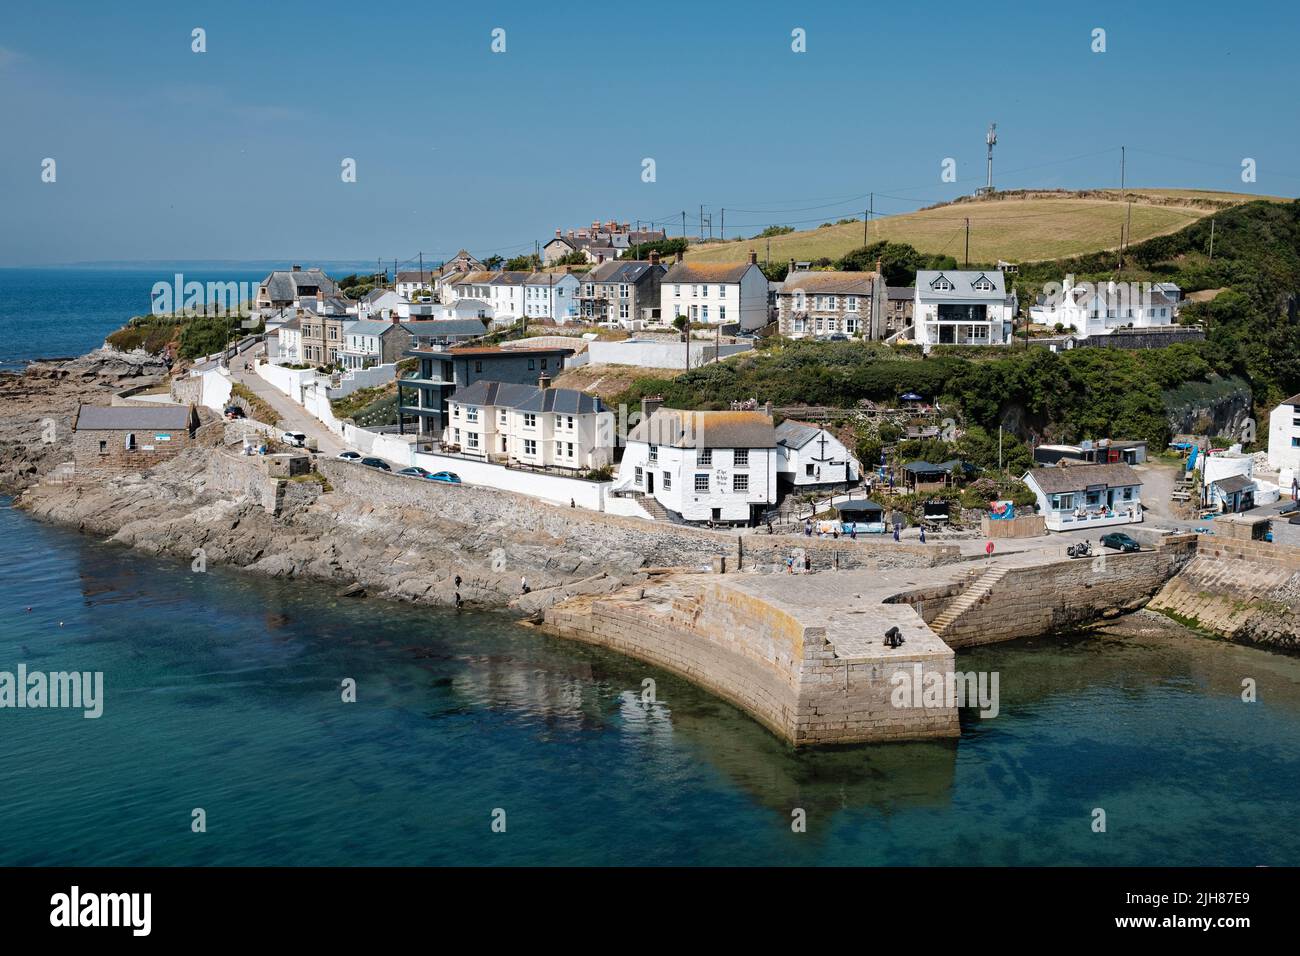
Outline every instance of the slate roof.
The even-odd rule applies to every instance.
[[[905,300],[913,300],[915,297],[915,287],[905,287],[887,286],[886,293],[887,299],[892,301]]]
[[[878,274],[874,272],[815,271],[798,271],[790,273],[782,284],[781,291],[785,295],[798,291],[816,294],[843,294],[869,296],[872,291],[872,281]]]
[[[414,270],[416,271],[401,271],[396,274],[395,282],[408,283],[429,283],[432,278],[432,272],[428,270],[424,271]]]
[[[1003,300],[1007,295],[1003,273],[998,269],[983,271],[972,271],[950,270],[934,271],[926,270],[918,271],[915,286],[922,296],[929,298]],[[972,285],[982,277],[987,278],[993,285],[992,291],[976,291]],[[941,276],[947,279],[954,287],[951,291],[934,290],[933,285]]]
[[[649,275],[653,267],[650,262],[641,260],[613,260],[597,265],[579,280],[586,283],[600,284],[605,283],[634,284]],[[664,268],[661,264],[659,268],[662,274]]]
[[[1280,404],[1300,407],[1300,394],[1296,394]]]
[[[798,449],[803,447],[811,441],[820,433],[820,429],[806,424],[791,420],[786,420],[774,429],[777,443],[789,448]]]
[[[74,430],[120,430],[125,431],[138,430],[145,431],[158,429],[177,430],[188,429],[195,415],[189,405],[162,405],[153,407],[137,406],[108,406],[80,405],[76,416]]]
[[[847,512],[861,512],[865,511],[878,512],[883,512],[884,508],[879,504],[868,499],[849,499],[839,503],[834,506],[835,510],[842,513]]]
[[[772,448],[776,446],[775,430],[770,417],[760,412],[730,411],[690,411],[662,408],[655,411],[648,420],[641,421],[629,434],[627,440],[681,448],[691,447],[714,448]]]
[[[1239,492],[1250,489],[1254,486],[1254,482],[1250,477],[1243,475],[1233,475],[1211,482],[1215,485],[1225,494],[1230,494]]]
[[[484,334],[487,328],[483,321],[476,319],[426,319],[423,320],[404,321],[401,325],[414,335],[430,337],[447,336],[459,337]]]
[[[1137,472],[1125,463],[1085,464],[1058,466],[1032,469],[1028,474],[1045,494],[1081,491],[1092,485],[1105,485],[1109,487],[1139,486],[1143,483]]]
[[[344,334],[377,335],[381,336],[400,326],[389,321],[371,320],[359,320],[344,324]]]
[[[480,381],[456,390],[451,397],[453,401],[468,405],[507,407],[521,411],[538,412],[552,412],[564,414],[585,414],[606,411],[606,406],[599,398],[574,389],[560,388],[542,389],[536,386],[490,381]]]
[[[317,288],[328,295],[336,291],[335,283],[317,267],[300,271],[278,270],[271,272],[261,284],[267,287],[267,297],[274,301],[289,301],[298,298],[298,289],[304,286]]]
[[[752,264],[746,261],[742,263],[677,263],[671,266],[663,278],[664,283],[732,283],[739,282],[744,274],[751,268]]]

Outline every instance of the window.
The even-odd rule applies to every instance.
[[[936,291],[952,291],[954,285],[942,274],[931,282],[931,288]]]
[[[856,334],[857,330],[857,319],[851,316],[845,318],[845,331],[851,334]]]
[[[475,367],[474,371],[477,373],[482,373],[483,369],[483,365],[481,360],[479,361],[475,361]]]
[[[478,413],[479,411],[477,407],[466,407],[466,418],[468,422],[478,422]]]
[[[691,297],[698,297],[698,287],[695,285],[691,285]]]
[[[452,404],[452,417],[457,419],[460,415],[460,406],[456,404]]]
[[[548,367],[548,359],[542,357],[541,362],[541,369],[546,370]]]
[[[501,438],[501,452],[505,454],[508,450],[508,441],[507,436],[502,435]]]
[[[805,465],[805,476],[814,476],[814,465],[810,463]]]
[[[694,489],[696,493],[708,493],[710,488],[709,475],[698,473],[694,475]]]
[[[643,469],[640,465],[635,467],[634,478],[635,484],[639,486],[643,484]]]
[[[794,327],[793,331],[798,332],[805,332],[805,320],[802,318],[796,318],[793,323]]]
[[[621,302],[619,308],[619,313],[620,319],[625,319],[629,318],[629,306],[627,302]]]
[[[855,296],[848,296],[846,299],[846,311],[853,312],[858,311],[858,298]]]
[[[656,445],[648,445],[648,461],[653,462],[657,462],[658,456],[658,449]]]
[[[528,370],[533,371],[536,367],[535,360],[530,358],[528,361]]]
[[[827,297],[827,310],[835,310],[837,307],[837,297],[832,295]]]
[[[1133,497],[1133,488],[1129,487],[1125,487],[1123,491],[1123,500],[1127,501],[1131,501]]]
[[[107,442],[104,440],[99,440],[99,454],[103,455],[107,453]]]
[[[726,306],[721,304],[718,308],[719,318],[719,323],[726,323]]]
[[[674,297],[681,297],[681,285],[674,285]]]
[[[453,429],[453,443],[459,444],[461,438],[460,429]]]
[[[670,472],[664,471],[662,474],[662,484],[663,490],[668,491],[672,489],[672,477]]]
[[[820,316],[815,319],[815,331],[820,334],[823,330],[823,320]]]
[[[479,435],[474,432],[469,432],[467,435],[467,446],[472,449],[475,449],[479,448]]]
[[[569,441],[566,445],[566,457],[573,458],[574,456],[574,444]]]
[[[1052,510],[1064,511],[1073,510],[1074,506],[1074,493],[1067,493],[1065,494],[1056,494],[1051,496],[1050,502]]]
[[[977,291],[986,292],[993,290],[993,283],[986,276],[982,275],[972,284],[972,288]]]
[[[536,441],[531,439],[524,439],[524,454],[535,457],[537,445]]]
[[[736,449],[734,452],[733,461],[734,467],[740,468],[749,466],[749,449]]]
[[[127,433],[125,441],[125,446],[127,450],[135,450],[137,447],[135,433]]]
[[[504,409],[499,410],[499,423],[503,426],[507,425],[508,419],[508,412]]]
[[[1300,437],[1292,437],[1291,442],[1291,447],[1300,447]]]
[[[619,296],[622,298],[627,298],[629,294],[629,286],[626,284],[621,284],[619,287]]]
[[[732,488],[733,492],[748,492],[749,488],[749,475],[746,473],[740,473],[732,476]]]
[[[574,427],[574,419],[571,415],[566,417],[566,426],[568,430],[572,430]]]
[[[536,414],[532,413],[523,413],[523,427],[526,428],[531,429],[536,427]]]
[[[698,452],[697,459],[697,463],[700,465],[708,465],[712,464],[712,449],[703,449]]]

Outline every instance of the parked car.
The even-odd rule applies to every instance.
[[[373,457],[360,458],[360,464],[369,467],[385,471],[391,471],[389,464],[381,459]]]
[[[281,434],[280,439],[283,443],[297,447],[302,447],[306,444],[307,437],[304,433],[287,431]]]
[[[1114,532],[1103,535],[1100,540],[1103,547],[1112,548],[1124,552],[1137,552],[1141,550],[1140,543],[1128,535],[1123,533]]]
[[[461,478],[455,473],[447,471],[442,471],[428,476],[429,480],[447,483],[462,483]]]
[[[424,479],[430,477],[430,472],[422,467],[416,466],[412,466],[398,470],[397,474],[407,476]]]
[[[843,341],[849,341],[849,336],[843,333],[837,333],[829,334],[825,340],[834,342]]]
[[[339,459],[350,461],[356,461],[360,460],[362,456],[358,453],[354,451],[349,450],[341,452],[338,456]]]
[[[227,419],[241,419],[246,417],[243,409],[237,405],[233,405],[225,408],[224,414]]]

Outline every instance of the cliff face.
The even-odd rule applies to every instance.
[[[1164,396],[1171,434],[1208,434],[1241,436],[1246,422],[1253,416],[1251,388],[1242,378],[1228,378],[1201,385],[1191,384]]]

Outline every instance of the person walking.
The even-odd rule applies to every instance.
[[[806,537],[811,537],[813,532],[813,527],[810,519],[806,519],[805,523],[804,532]]]
[[[926,540],[925,530],[923,526],[920,530],[920,538],[919,536],[920,543],[925,544]]]

